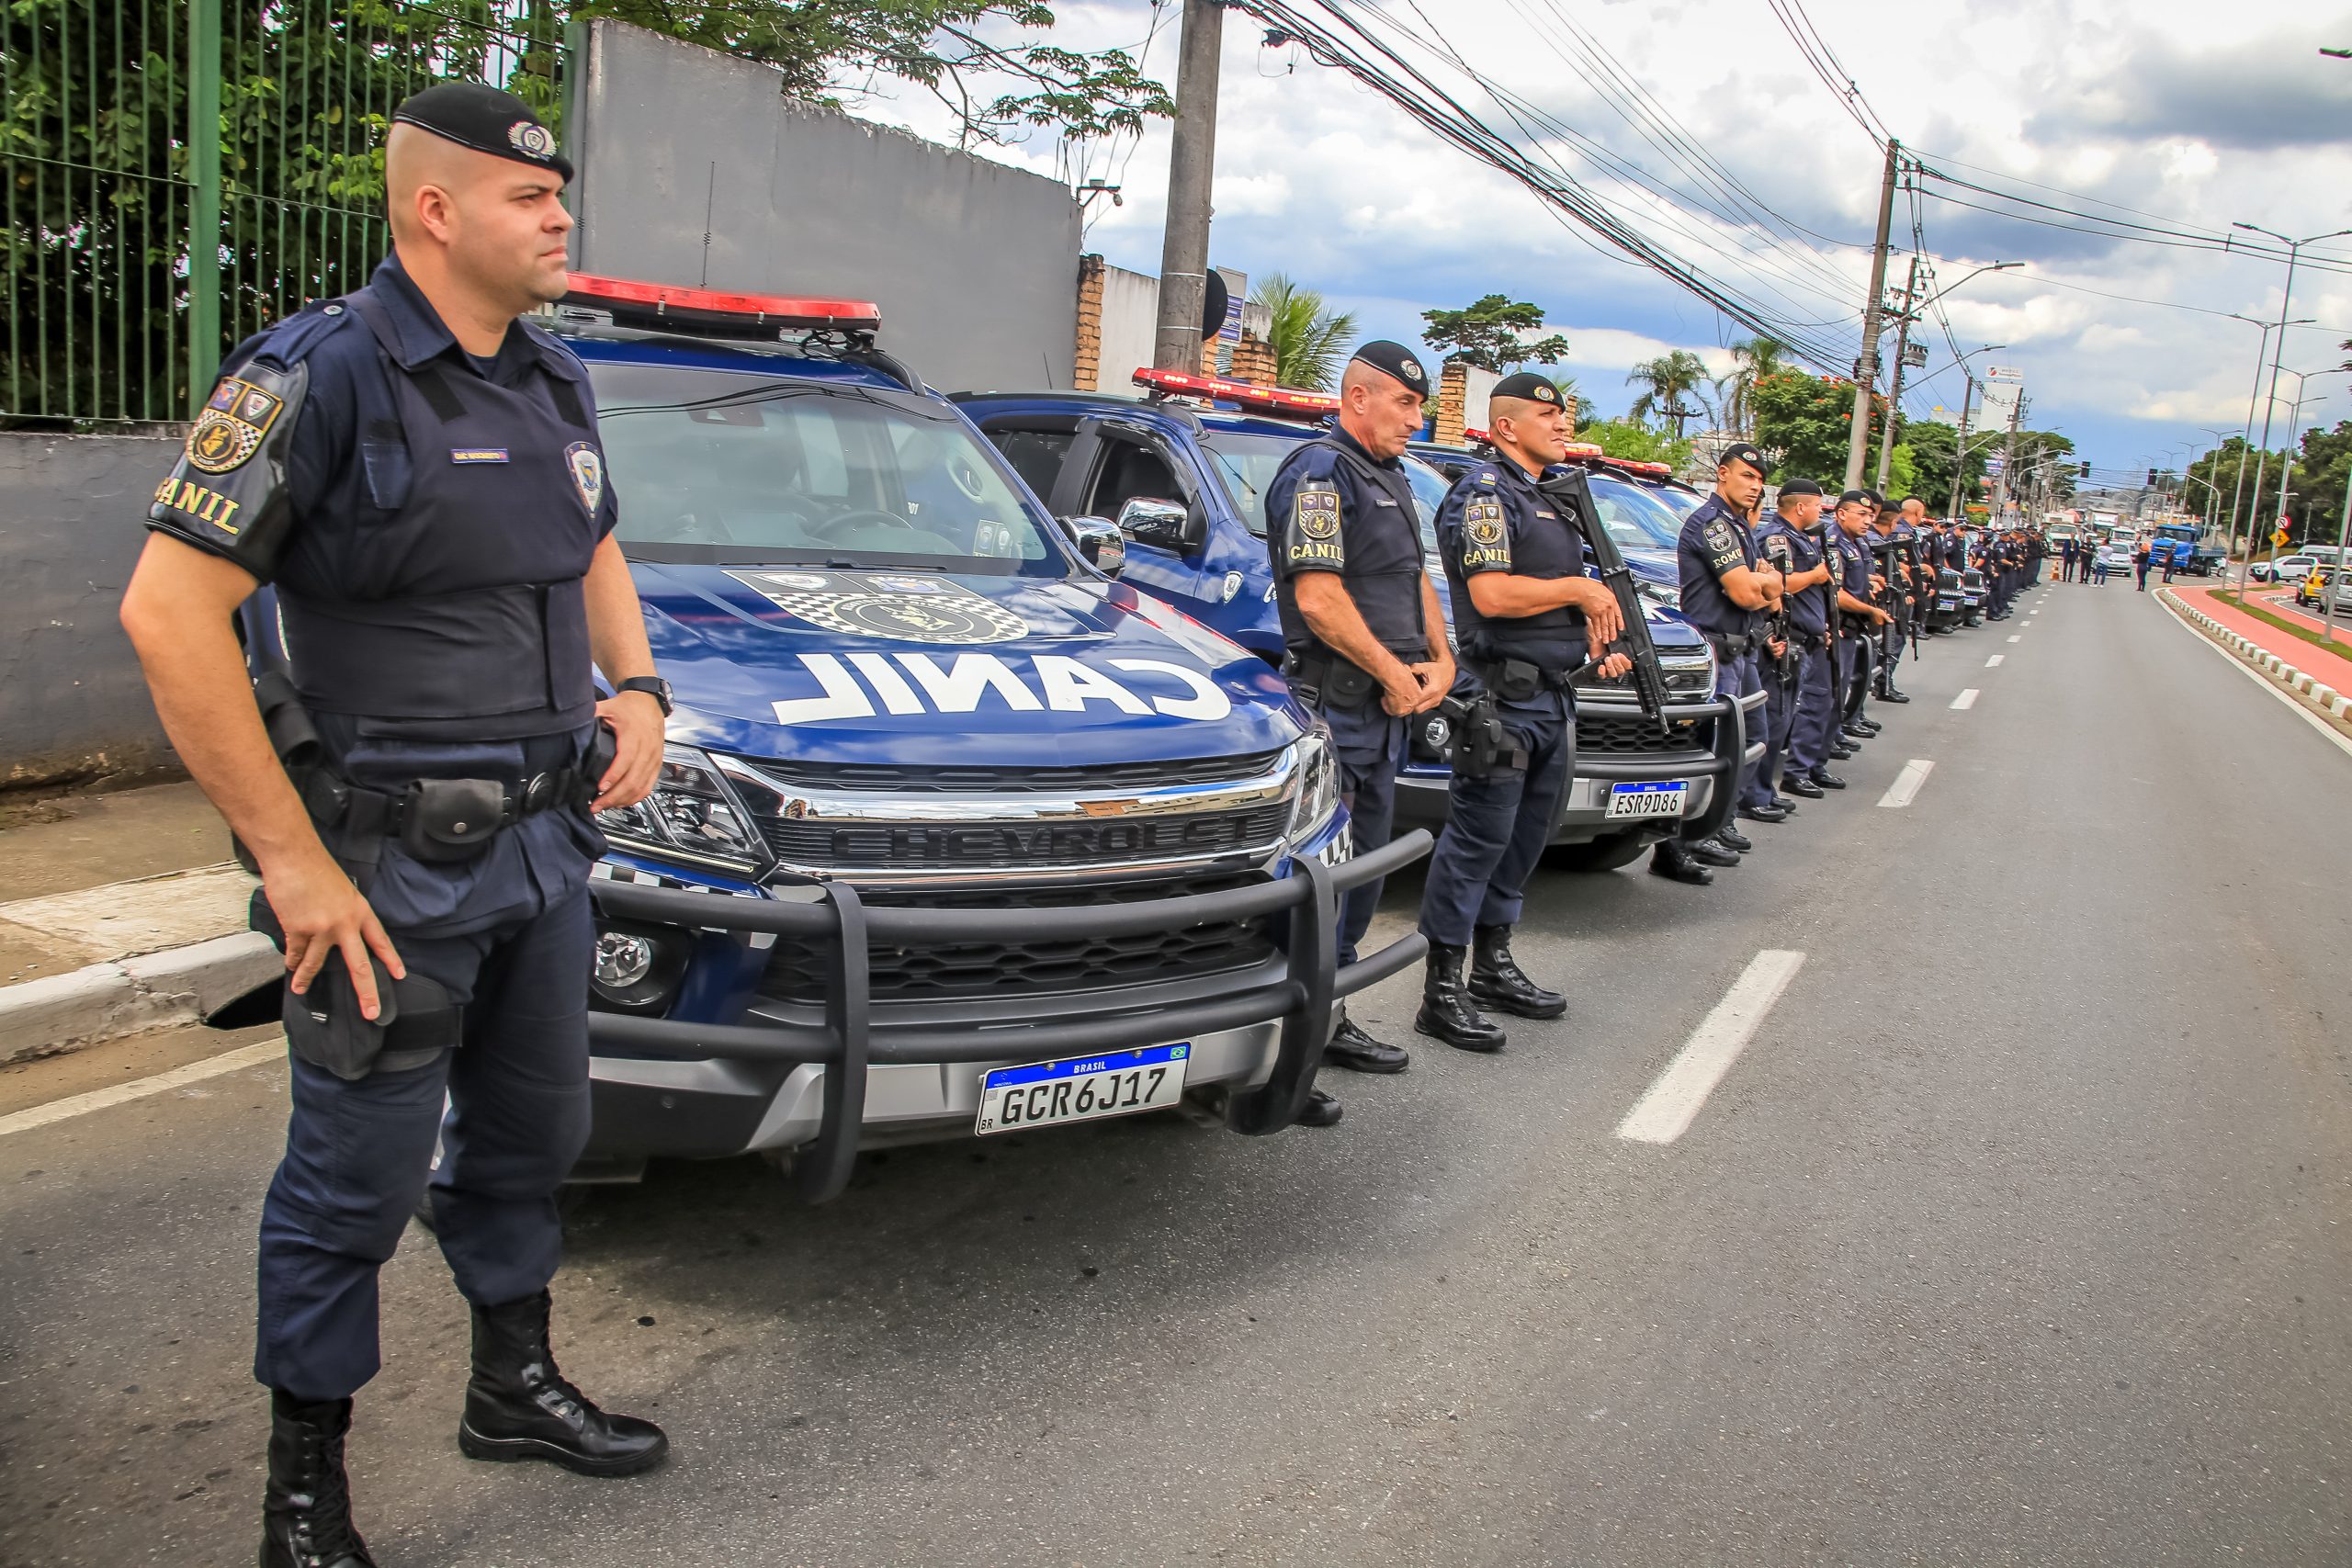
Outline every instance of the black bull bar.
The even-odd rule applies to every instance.
[[[838,1196],[850,1179],[863,1123],[868,1066],[1039,1059],[1146,1045],[1280,1020],[1279,1054],[1266,1083],[1231,1095],[1227,1120],[1235,1132],[1263,1136],[1291,1125],[1310,1089],[1341,1000],[1424,958],[1427,939],[1413,932],[1343,968],[1336,964],[1340,896],[1419,859],[1432,840],[1418,829],[1333,867],[1304,857],[1291,862],[1291,875],[1244,887],[1130,904],[1007,910],[866,907],[854,887],[840,882],[811,883],[815,902],[790,902],[601,880],[590,884],[597,908],[605,915],[695,929],[786,936],[823,948],[828,980],[823,1024],[723,1024],[591,1012],[591,1043],[664,1057],[825,1065],[821,1130],[793,1164],[792,1178],[800,1197],[814,1203]],[[1287,911],[1286,972],[1280,983],[1144,1012],[1105,990],[1097,1010],[1013,1032],[932,1027],[871,1029],[868,945],[933,946],[996,941],[1013,921],[1026,941],[1049,941],[1180,930],[1190,925],[1252,919]]]

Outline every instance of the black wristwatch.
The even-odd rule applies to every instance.
[[[657,676],[643,676],[632,678],[617,682],[614,688],[616,694],[631,692],[642,692],[654,696],[665,718],[673,715],[673,704],[671,684],[665,680]]]

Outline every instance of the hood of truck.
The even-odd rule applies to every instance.
[[[744,756],[909,765],[1066,766],[1215,757],[1277,750],[1304,733],[1307,719],[1268,664],[1168,606],[1117,582],[924,570],[724,567],[639,563],[633,568],[656,660],[678,704],[668,731],[671,740]]]

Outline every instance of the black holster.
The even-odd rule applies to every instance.
[[[1291,655],[1285,661],[1283,671],[1299,699],[1311,708],[1353,711],[1364,706],[1379,691],[1378,682],[1368,672],[1337,654],[1317,650]]]
[[[379,1016],[370,1021],[362,1014],[356,990],[340,948],[330,953],[304,995],[295,995],[289,982],[283,995],[281,1017],[292,1054],[345,1080],[356,1080],[379,1071],[404,1071],[427,1065],[439,1051],[458,1045],[462,1041],[463,1010],[439,982],[413,972],[395,980],[370,953],[369,961],[379,1005]],[[285,936],[262,890],[254,891],[248,922],[285,952]]]
[[[1525,750],[1515,746],[1499,716],[1494,693],[1483,691],[1469,698],[1450,695],[1440,705],[1439,712],[1450,721],[1453,733],[1447,758],[1453,774],[1464,780],[1485,779],[1498,773],[1525,770],[1529,762]]]

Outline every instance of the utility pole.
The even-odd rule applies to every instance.
[[[188,355],[190,411],[199,409],[211,391],[220,355],[220,244],[221,235],[220,91],[222,65],[220,0],[193,0],[188,8],[188,165],[190,185]]]
[[[1883,492],[1888,479],[1896,419],[1906,366],[1908,333],[1919,291],[1920,258],[1915,253],[1910,259],[1902,310],[1897,313],[1898,335],[1889,396],[1889,413],[1883,431],[1873,487]]]
[[[1955,469],[1951,516],[1964,524],[1966,520],[1962,508],[1964,470],[1970,406],[1973,400],[1974,382],[1972,370],[1963,362],[1964,388],[1955,447]]]
[[[2020,387],[2018,396],[2013,403],[2004,442],[2001,472],[1995,492],[1994,502],[1988,514],[1988,526],[1997,529],[2005,525],[2013,468],[2015,445],[2018,432],[2024,397]]]
[[[1196,373],[1200,367],[1204,323],[1224,0],[1183,0],[1177,97],[1159,295],[1154,366]]]
[[[1871,403],[1879,367],[1877,349],[1881,333],[1893,204],[1900,161],[1899,142],[1890,139],[1887,148],[1864,321],[1860,355],[1855,368],[1855,392],[1844,489],[1860,488],[1868,447],[1868,430]]]

